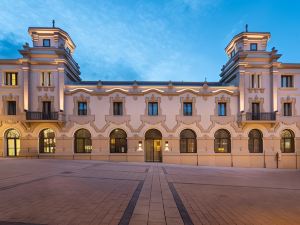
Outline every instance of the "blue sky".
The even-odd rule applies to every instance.
[[[249,23],[249,31],[270,31],[272,36],[268,48],[276,47],[283,56],[280,61],[296,63],[300,61],[300,1],[258,0],[247,1],[239,0],[149,0],[139,1],[135,0],[62,1],[32,0],[22,1],[0,0],[0,58],[15,58],[20,57],[17,51],[26,42],[32,43],[26,29],[30,26],[51,26],[52,19],[56,19],[56,25],[68,32],[77,46],[74,57],[81,67],[82,79],[87,80],[144,80],[203,81],[206,76],[208,81],[218,81],[221,66],[226,63],[227,58],[224,51],[226,45],[234,35],[244,30],[245,23]]]

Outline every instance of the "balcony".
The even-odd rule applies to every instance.
[[[48,113],[38,112],[27,111],[26,114],[26,120],[32,122],[43,122],[41,121],[50,122],[63,122],[63,115],[58,112],[52,112]]]
[[[267,112],[259,113],[245,112],[247,113],[242,113],[238,115],[238,122],[243,123],[275,123],[276,121],[276,112]]]

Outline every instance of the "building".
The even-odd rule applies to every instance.
[[[0,108],[2,112],[0,118],[0,155],[4,157],[28,157],[74,159],[92,159],[142,162],[146,161],[198,165],[245,167],[290,168],[300,168],[300,89],[300,64],[283,63],[278,61],[281,56],[274,48],[267,52],[267,44],[271,33],[263,32],[243,32],[235,36],[225,49],[229,61],[222,68],[219,82],[200,82],[88,81],[81,81],[79,67],[72,56],[76,47],[68,33],[57,27],[30,27],[28,31],[33,43],[31,48],[27,42],[20,51],[22,58],[18,59],[0,60],[1,85],[0,90]]]

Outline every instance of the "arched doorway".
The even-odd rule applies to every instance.
[[[162,162],[162,136],[161,132],[155,129],[151,129],[146,132],[145,137],[145,160],[147,162]]]
[[[7,131],[5,136],[6,138],[7,156],[10,157],[14,157],[19,155],[20,149],[20,136],[17,130],[13,129],[11,129]]]

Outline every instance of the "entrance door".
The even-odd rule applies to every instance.
[[[8,131],[6,135],[7,152],[7,156],[12,157],[18,156],[20,151],[20,138],[19,134],[16,130],[12,129]]]
[[[260,118],[260,104],[258,103],[252,103],[252,119],[255,120],[259,120]]]
[[[154,129],[150,129],[152,130],[147,131],[145,135],[145,148],[146,146],[145,153],[145,161],[148,162],[162,162],[162,140],[162,135],[159,130]]]
[[[43,104],[43,111],[42,116],[43,118],[41,119],[50,119],[51,113],[51,102],[49,101],[44,101]]]

